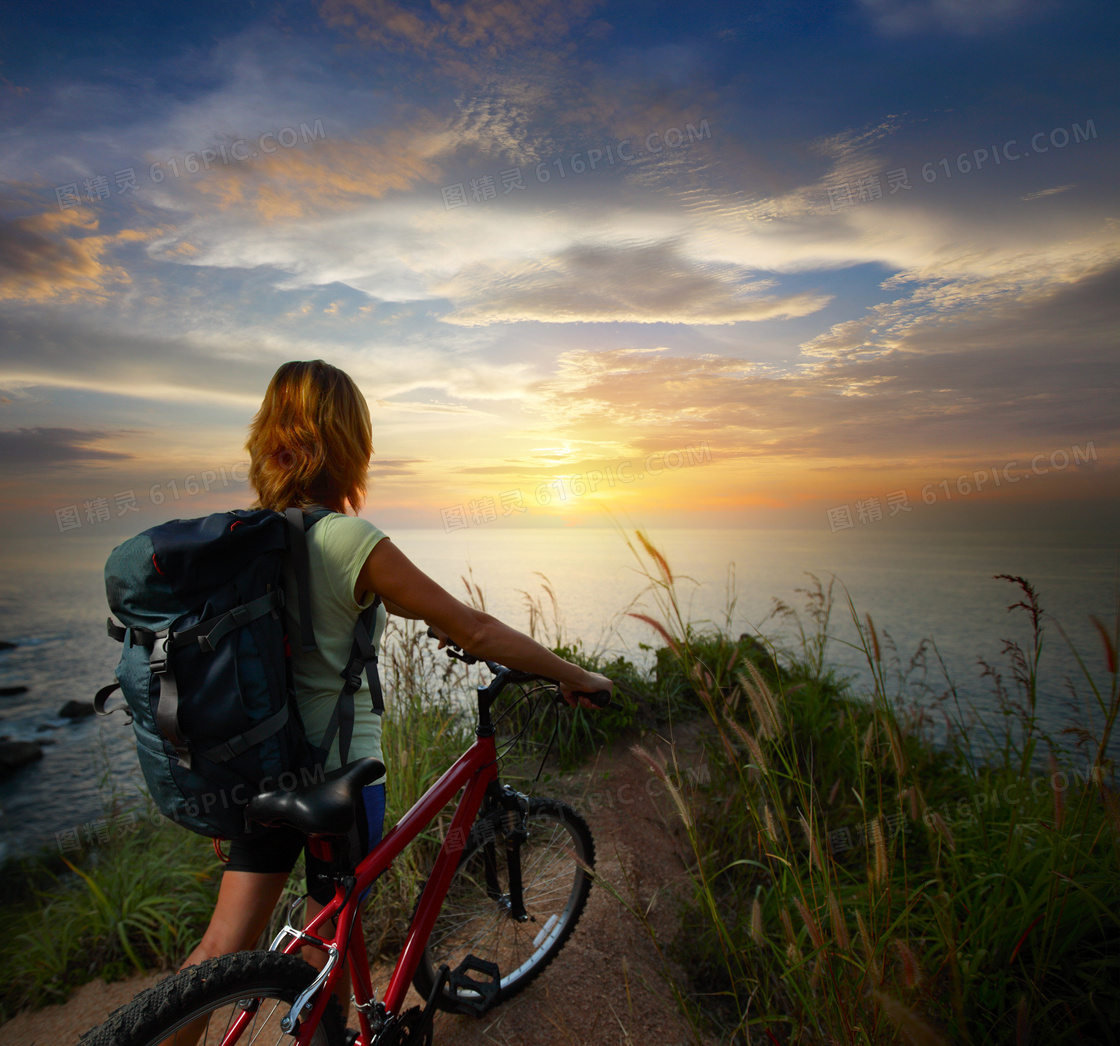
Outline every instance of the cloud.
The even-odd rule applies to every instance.
[[[1033,192],[1020,197],[1023,202],[1028,202],[1068,191],[1077,187],[1076,183],[1072,183]]]
[[[429,116],[416,113],[410,126],[379,128],[347,140],[312,139],[298,148],[278,149],[271,155],[225,166],[216,166],[204,176],[167,187],[165,202],[176,209],[188,206],[200,213],[231,212],[262,224],[350,210],[361,204],[437,181],[440,171],[438,160],[453,144],[454,136]]]
[[[447,415],[473,415],[491,417],[490,413],[459,405],[442,403],[431,403],[397,400],[377,400],[377,406],[384,409],[407,413]]]
[[[929,332],[948,327],[958,329],[976,323],[992,322],[995,316],[1007,316],[1011,324],[1008,337],[1021,326],[1015,318],[1026,307],[1045,306],[1070,287],[1092,287],[1120,264],[1120,247],[1103,237],[1095,244],[1088,238],[1048,249],[1025,251],[964,250],[896,273],[882,284],[885,290],[910,290],[906,295],[874,306],[861,318],[840,323],[802,345],[802,350],[810,357],[868,359],[924,343]],[[1076,314],[1076,325],[1092,330],[1087,316]],[[1047,316],[1047,330],[1060,323],[1060,316]]]
[[[618,245],[575,244],[555,254],[473,268],[438,288],[459,307],[444,320],[468,326],[517,321],[722,324],[779,317],[802,316],[823,308],[831,299],[828,295],[803,293],[783,296],[766,293],[770,283],[752,280],[745,270],[686,257],[674,243]]]
[[[878,30],[886,35],[907,35],[931,30],[942,30],[963,35],[972,35],[1020,23],[1051,7],[1047,0],[947,0],[858,0],[859,5],[870,18]]]
[[[383,458],[375,456],[371,462],[368,475],[375,480],[378,476],[387,474],[400,475],[416,475],[422,471],[421,467],[427,463],[425,459],[419,458]]]
[[[721,460],[771,458],[804,467],[815,462],[928,458],[1011,453],[1028,446],[1037,450],[1095,439],[1101,447],[1115,443],[1120,431],[1115,405],[1120,386],[1120,364],[1115,351],[1115,331],[1120,323],[1120,261],[1089,272],[1022,301],[1011,297],[903,327],[876,353],[837,352],[792,371],[756,366],[726,355],[681,356],[664,349],[579,350],[562,355],[557,374],[537,389],[551,434],[562,439],[569,427],[585,436],[684,442],[710,439]]]
[[[130,434],[66,428],[33,427],[14,430],[0,430],[0,460],[8,470],[35,470],[81,462],[105,460],[123,460],[133,458],[132,454],[109,450],[91,445],[104,440]]]
[[[560,5],[551,0],[438,0],[430,5],[408,5],[390,0],[320,0],[319,12],[327,24],[369,45],[404,53],[419,53],[428,61],[453,54],[473,60],[493,59],[529,48],[560,44],[569,34],[573,23],[583,20],[595,5],[594,0],[576,0]]]
[[[0,222],[0,300],[19,300],[41,302],[53,299],[104,299],[113,287],[131,282],[126,271],[103,260],[104,255],[115,245],[146,240],[155,233],[126,229],[111,235],[92,235],[99,227],[98,218],[85,207],[53,212],[46,212]]]
[[[484,405],[518,400],[541,373],[534,364],[522,359],[493,363],[469,345],[452,346],[429,333],[410,337],[396,332],[383,344],[335,338],[317,328],[308,333],[293,329],[282,319],[238,316],[235,322],[223,322],[222,314],[234,311],[220,298],[213,314],[180,313],[178,300],[144,302],[143,315],[56,311],[50,315],[0,315],[0,342],[4,347],[5,392],[10,396],[28,395],[22,390],[64,388],[155,403],[165,416],[167,402],[217,409],[237,418],[256,409],[270,377],[280,364],[291,359],[325,358],[348,372],[384,414],[400,413],[402,422],[424,412],[430,425],[445,417],[449,423],[465,415],[489,419],[490,412],[458,403],[396,401],[422,390],[438,399],[482,401]],[[186,306],[199,299],[191,295]]]

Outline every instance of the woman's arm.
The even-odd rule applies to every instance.
[[[385,607],[388,613],[401,618],[412,620],[421,620],[421,615],[406,610],[393,602],[383,598],[382,603]],[[358,598],[359,603],[363,602]],[[370,591],[361,586],[366,591]]]
[[[610,680],[561,658],[528,636],[506,625],[490,615],[469,606],[454,597],[416,567],[387,537],[378,542],[367,558],[355,587],[355,597],[360,603],[362,594],[368,591],[378,592],[389,610],[405,612],[401,616],[422,619],[470,654],[528,672],[534,672],[559,681],[567,697],[572,691],[594,692],[613,689]]]

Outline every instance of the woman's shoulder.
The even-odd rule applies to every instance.
[[[325,530],[341,533],[356,533],[365,534],[370,532],[383,533],[374,523],[361,517],[339,512],[331,512],[323,517],[315,526],[325,528]]]
[[[317,543],[335,553],[355,550],[364,548],[368,551],[379,541],[387,535],[369,520],[341,513],[332,513],[315,524],[310,533],[314,535],[318,530]]]

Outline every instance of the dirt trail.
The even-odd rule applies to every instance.
[[[571,802],[585,814],[595,837],[599,877],[578,927],[560,955],[542,976],[518,996],[482,1019],[437,1015],[435,1043],[565,1046],[591,1044],[682,1046],[695,1041],[665,982],[662,962],[643,927],[612,892],[622,897],[630,907],[647,913],[661,940],[669,940],[677,932],[677,900],[687,893],[684,832],[661,781],[623,745],[604,751],[592,766],[541,787],[540,791]],[[66,1003],[20,1014],[0,1027],[2,1046],[72,1046],[81,1034],[163,975],[154,975],[108,984],[98,981],[78,988]],[[695,730],[677,734],[676,757],[695,761]],[[668,754],[669,744],[653,735],[642,742],[649,752]],[[385,984],[387,971],[375,971],[375,983]]]

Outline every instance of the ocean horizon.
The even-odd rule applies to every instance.
[[[1106,674],[1103,650],[1090,614],[1111,625],[1117,611],[1117,552],[1103,535],[1052,532],[972,531],[919,532],[895,527],[836,534],[820,529],[691,529],[654,527],[645,532],[670,563],[683,615],[695,625],[766,637],[782,648],[795,642],[790,621],[774,615],[775,600],[804,613],[805,589],[836,580],[827,661],[859,691],[869,679],[851,616],[869,617],[904,669],[924,638],[931,639],[961,696],[997,727],[996,705],[979,663],[982,658],[1010,678],[1003,652],[1004,641],[1028,642],[1029,622],[1023,611],[1007,611],[1023,594],[998,573],[1030,579],[1047,614],[1038,714],[1041,727],[1055,734],[1086,712],[1075,707],[1087,688],[1058,624],[1100,684]],[[111,681],[120,647],[106,636],[102,562],[117,539],[94,533],[9,542],[9,566],[0,584],[0,639],[16,645],[0,654],[0,687],[27,687],[22,693],[0,698],[0,736],[45,742],[43,758],[0,781],[0,858],[56,843],[62,833],[86,830],[102,816],[103,785],[110,779],[128,789],[139,779],[131,732],[122,716],[65,721],[56,714],[66,700],[89,701],[99,686]],[[460,532],[415,528],[392,529],[391,537],[417,565],[460,599],[468,597],[464,578],[481,589],[487,610],[515,627],[528,630],[530,599],[545,610],[542,639],[578,640],[584,648],[648,665],[660,637],[630,612],[661,616],[658,604],[621,532],[609,528],[523,529],[479,527]],[[933,692],[947,686],[938,669],[927,680]]]

